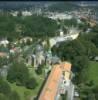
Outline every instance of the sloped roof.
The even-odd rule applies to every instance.
[[[0,52],[0,57],[6,57],[7,55],[8,54],[4,52]]]
[[[39,100],[55,100],[55,98],[57,91],[59,83],[60,77],[61,79],[62,71],[66,70],[70,71],[71,69],[71,64],[67,62],[63,62],[65,63],[59,64],[54,65],[54,66],[50,74],[44,87],[40,95]]]
[[[68,62],[64,62],[60,64],[61,68],[65,71],[66,71],[70,72],[71,70],[71,64]]]

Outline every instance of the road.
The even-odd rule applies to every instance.
[[[67,100],[74,100],[74,86],[71,82],[70,85],[67,89],[68,90],[67,95]]]

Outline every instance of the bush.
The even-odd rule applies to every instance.
[[[35,79],[36,78],[30,78],[26,83],[26,87],[29,89],[35,89],[36,85],[37,87],[37,83]]]
[[[9,85],[9,84],[0,78],[0,93],[7,94],[5,95],[9,95],[10,91],[11,93],[11,89]]]
[[[4,94],[0,93],[0,100],[8,100],[6,96]]]
[[[9,97],[9,100],[20,100],[20,98],[16,91],[12,91]]]
[[[13,62],[12,66],[11,64],[9,71],[8,69],[8,73],[7,80],[10,82],[16,82],[17,85],[23,85],[24,86],[29,78],[29,72],[27,68],[24,63],[18,62]]]
[[[40,65],[35,71],[37,75],[41,75],[42,73],[42,66]]]

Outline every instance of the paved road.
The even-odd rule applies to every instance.
[[[67,96],[67,100],[74,100],[74,85],[71,83],[69,87],[67,89],[68,91]]]

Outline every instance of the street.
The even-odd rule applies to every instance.
[[[71,82],[70,85],[67,89],[67,100],[74,100],[74,86]]]

